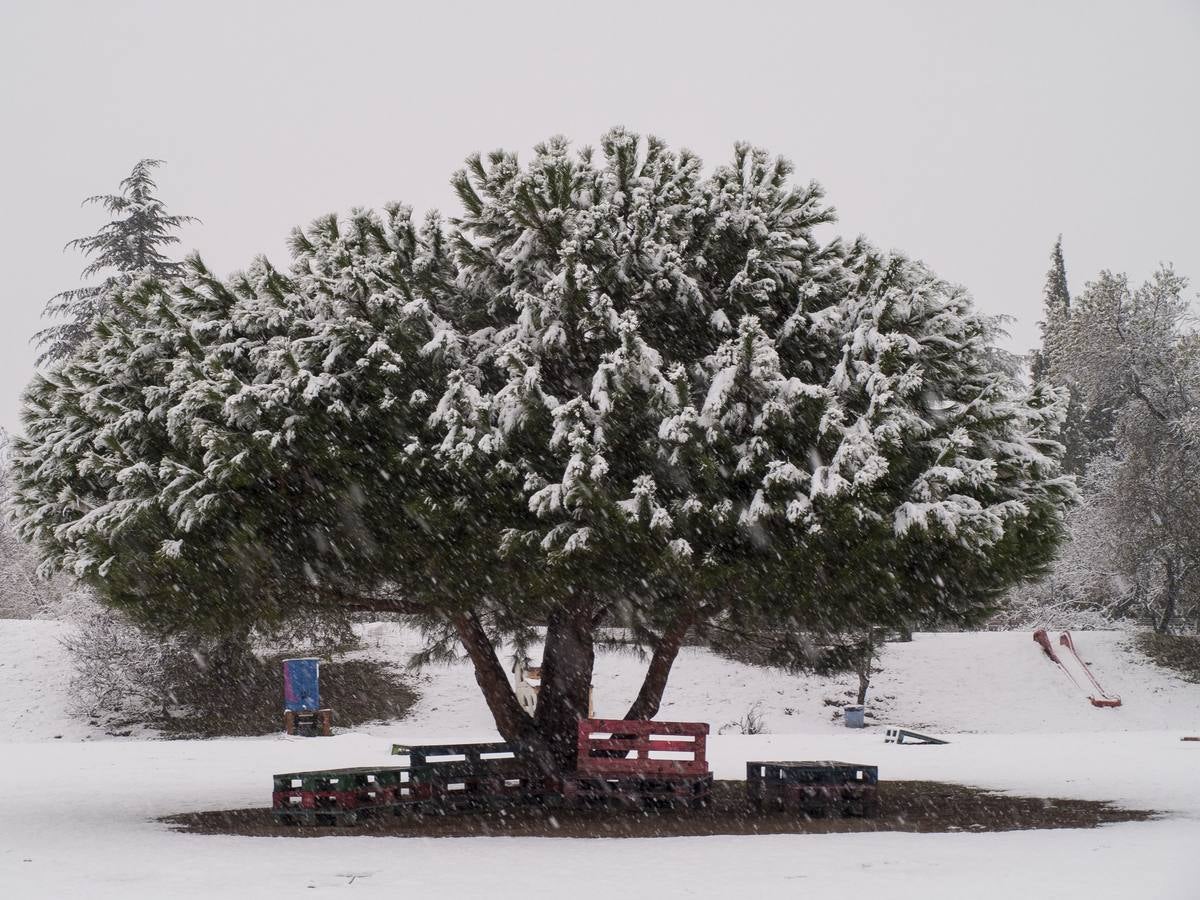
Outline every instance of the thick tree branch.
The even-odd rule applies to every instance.
[[[473,665],[476,680],[482,692],[500,733],[508,741],[529,741],[534,735],[533,720],[520,707],[506,673],[500,663],[491,640],[474,612],[451,615],[451,622]]]
[[[1143,402],[1150,413],[1161,422],[1167,422],[1168,418],[1146,394],[1142,386],[1138,371],[1138,363],[1131,348],[1132,344],[1121,325],[1119,314],[1114,323],[1114,328],[1125,346],[1129,369],[1130,381],[1130,387],[1132,394]]]
[[[652,657],[638,695],[624,717],[628,720],[640,720],[651,719],[658,712],[669,674],[687,633],[696,621],[700,611],[694,607],[681,611],[669,625],[655,646]]]

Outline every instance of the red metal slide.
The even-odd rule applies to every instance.
[[[1065,660],[1055,650],[1044,628],[1033,633],[1034,639],[1053,662],[1059,666],[1077,688],[1088,694],[1088,698],[1093,706],[1104,708],[1121,707],[1122,701],[1117,695],[1107,695],[1087,665],[1079,655],[1069,632],[1063,632],[1059,639],[1059,645],[1067,649],[1070,655]],[[1072,666],[1083,675],[1091,685],[1091,693],[1088,686],[1082,684],[1071,670]]]

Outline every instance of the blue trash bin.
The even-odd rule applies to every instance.
[[[320,706],[319,681],[319,659],[315,658],[284,659],[283,665],[285,709],[294,712],[319,710]]]
[[[862,706],[848,706],[844,708],[844,721],[846,727],[855,728],[861,728],[865,727],[865,721],[864,714],[866,709]]]

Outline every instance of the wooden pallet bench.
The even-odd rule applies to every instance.
[[[698,776],[649,777],[635,775],[599,776],[566,775],[551,779],[548,794],[558,801],[571,805],[610,804],[624,806],[685,806],[697,808],[706,804],[711,796],[713,776],[709,774]]]
[[[713,779],[706,758],[706,741],[709,725],[699,723],[587,719],[579,722],[576,772],[553,780],[552,791],[568,803],[614,802],[633,805],[657,803],[702,805],[709,799]]]
[[[284,710],[284,732],[289,735],[312,736],[331,736],[333,716],[332,709],[325,708],[316,710]]]
[[[537,799],[543,792],[543,779],[536,775],[519,745],[497,742],[493,743],[431,745],[393,745],[392,755],[407,756],[411,796],[410,806],[414,811],[440,813],[484,806],[500,806]]]
[[[389,810],[402,803],[409,802],[411,792],[407,767],[367,768],[347,768],[278,774],[273,777],[272,811],[277,821],[286,824],[328,825],[355,824],[360,814]]]
[[[280,823],[313,825],[354,824],[361,815],[386,810],[396,813],[445,814],[463,810],[554,800],[570,803],[615,802],[626,804],[669,804],[702,805],[710,797],[713,778],[706,759],[707,724],[613,720],[584,720],[579,724],[577,772],[547,777],[539,774],[520,745],[507,743],[393,745],[392,755],[407,758],[407,766],[335,769],[274,775],[273,812]]]
[[[835,761],[748,761],[746,765],[747,798],[759,809],[789,809],[813,816],[875,816],[879,813],[878,767]]]
[[[409,758],[406,766],[344,768],[280,774],[273,777],[273,813],[281,823],[319,825],[354,824],[362,814],[386,811],[442,814],[462,809],[509,804],[539,797],[544,789],[543,779],[533,776],[518,750],[506,743],[393,746],[392,754]]]

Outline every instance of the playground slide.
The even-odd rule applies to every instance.
[[[1077,688],[1086,695],[1093,706],[1104,708],[1120,707],[1122,701],[1118,696],[1107,694],[1103,689],[1088,666],[1077,653],[1072,635],[1068,631],[1061,634],[1059,640],[1060,651],[1056,651],[1044,629],[1039,629],[1033,634],[1034,639],[1053,662],[1058,665]]]

